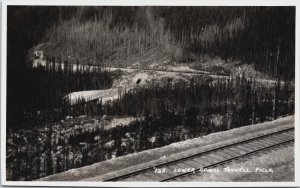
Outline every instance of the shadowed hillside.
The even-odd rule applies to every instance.
[[[48,30],[40,44],[35,47],[36,50],[44,50],[48,57],[68,58],[72,61],[81,63],[115,65],[128,65],[141,62],[145,59],[149,59],[148,63],[155,60],[160,61],[163,57],[167,57],[168,61],[180,63],[203,62],[207,56],[213,58],[217,56],[229,62],[238,61],[242,63],[254,64],[256,69],[272,76],[280,76],[284,78],[294,78],[294,67],[289,65],[294,65],[294,31],[295,9],[291,7],[204,7],[79,7],[72,10],[74,16],[70,19],[61,19]]]

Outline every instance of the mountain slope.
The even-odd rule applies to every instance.
[[[46,33],[44,40],[32,50],[44,50],[48,58],[55,57],[61,61],[66,60],[85,64],[130,65],[143,62],[143,66],[147,66],[149,62],[160,61],[165,58],[169,61],[182,63],[193,62],[201,63],[205,57],[215,58],[217,55],[227,62],[238,61],[242,63],[253,64],[256,69],[272,76],[278,76],[294,78],[294,53],[295,11],[294,7],[76,7],[72,18],[61,21]]]

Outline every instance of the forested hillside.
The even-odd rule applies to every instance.
[[[155,61],[167,56],[170,61],[187,63],[192,62],[201,63],[205,56],[214,57],[218,56],[228,62],[237,61],[243,63],[254,64],[256,69],[274,77],[279,76],[290,79],[294,78],[294,66],[295,36],[294,32],[295,8],[291,7],[177,7],[79,7],[68,10],[75,15],[70,19],[64,18],[60,15],[57,23],[52,26],[50,30],[46,31],[42,41],[35,49],[44,50],[48,56],[68,58],[74,62],[78,60],[82,63],[102,64],[123,63],[135,63],[129,59],[137,56],[143,58],[145,54],[155,55]]]

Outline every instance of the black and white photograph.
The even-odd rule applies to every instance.
[[[67,4],[27,4],[23,1],[19,4],[2,4],[2,56],[1,69],[1,173],[3,185],[56,185],[90,185],[106,185],[120,182],[127,183],[148,182],[134,185],[145,186],[152,182],[168,182],[193,183],[198,186],[219,182],[262,182],[299,184],[296,175],[299,153],[295,140],[299,140],[299,130],[295,126],[299,119],[298,103],[299,70],[296,35],[296,3],[285,5],[244,6],[204,5],[199,4],[135,5]]]

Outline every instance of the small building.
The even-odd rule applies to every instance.
[[[42,66],[46,66],[46,60],[42,59],[44,58],[43,53],[43,51],[34,51],[34,56],[33,65],[31,66],[35,67]]]
[[[35,59],[43,59],[43,51],[34,51]]]

